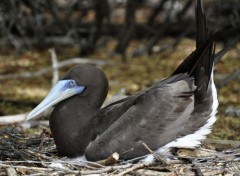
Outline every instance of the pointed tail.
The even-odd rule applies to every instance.
[[[211,33],[209,29],[207,28],[206,19],[203,8],[202,1],[200,0],[195,0],[196,16],[196,50],[183,61],[175,71],[173,75],[181,73],[187,73],[195,79],[195,84],[197,87],[197,91],[196,89],[195,96],[197,96],[197,101],[203,101],[203,100],[206,95],[209,84],[211,78],[214,62],[215,47],[213,43],[213,38]]]

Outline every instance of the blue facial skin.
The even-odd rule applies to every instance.
[[[57,83],[61,86],[62,86],[60,90],[63,92],[64,92],[70,89],[74,89],[76,94],[79,94],[83,92],[85,88],[85,86],[78,86],[75,80],[62,80]]]
[[[74,95],[82,93],[85,88],[85,86],[78,86],[75,80],[60,80],[52,89],[49,93],[46,98],[49,97],[53,97],[57,98],[60,94],[63,94],[69,91],[72,91],[73,96]]]
[[[72,96],[79,94],[83,92],[85,88],[85,86],[81,86],[77,85],[76,81],[71,79],[72,80],[61,80],[53,87],[49,93],[45,98],[37,107],[32,110],[26,118],[26,120],[28,120],[35,117],[42,115],[40,114],[42,113],[48,109],[54,106],[65,99],[66,99]]]

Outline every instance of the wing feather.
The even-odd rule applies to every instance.
[[[109,156],[114,152],[118,152],[122,158],[133,158],[137,156],[148,154],[148,151],[143,147],[142,143],[146,143],[153,150],[155,150],[169,142],[179,137],[183,133],[185,128],[184,126],[190,117],[193,110],[194,102],[193,91],[195,90],[194,81],[191,77],[186,79],[174,82],[149,90],[140,95],[137,99],[118,119],[118,120],[113,123],[94,141],[87,147],[85,154],[88,159],[92,160],[103,159]],[[186,92],[190,92],[187,95]],[[183,93],[186,96],[182,96]],[[98,152],[92,152],[98,150]]]

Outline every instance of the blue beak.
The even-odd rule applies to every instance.
[[[79,94],[83,92],[85,88],[84,86],[78,86],[75,80],[61,80],[53,87],[49,93],[41,103],[29,113],[25,120],[27,120],[41,116],[43,112],[54,106],[60,102],[74,95]]]

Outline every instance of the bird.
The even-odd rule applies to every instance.
[[[197,29],[196,50],[191,53],[177,68],[172,75],[156,83],[150,87],[137,93],[112,103],[102,108],[104,102],[108,93],[108,80],[104,72],[96,67],[88,64],[80,64],[70,69],[65,75],[52,89],[42,102],[28,114],[26,120],[34,118],[40,115],[49,108],[54,107],[50,117],[50,127],[59,155],[71,158],[83,156],[90,161],[96,161],[104,159],[108,157],[115,152],[119,153],[121,159],[130,159],[145,156],[146,161],[154,159],[142,144],[146,144],[153,151],[160,153],[172,147],[183,148],[195,148],[201,145],[201,143],[211,131],[212,127],[216,120],[216,116],[218,105],[217,92],[213,78],[213,73],[214,65],[219,58],[221,54],[215,54],[215,47],[211,31],[206,26],[206,21],[201,0],[195,0],[196,7]]]

